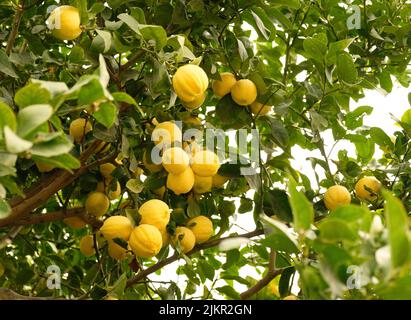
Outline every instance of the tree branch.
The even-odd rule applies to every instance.
[[[154,265],[140,272],[136,275],[127,281],[127,287],[130,287],[142,280],[149,275],[164,267],[165,266],[170,264],[178,260],[180,257],[177,253],[165,259],[160,261]],[[263,234],[265,230],[257,229],[248,233],[217,239],[212,240],[197,246],[191,251],[185,255],[190,256],[202,250],[209,248],[214,247],[220,244],[224,240],[237,238],[241,237],[246,238],[252,238]]]
[[[267,274],[259,281],[252,287],[240,294],[241,300],[245,300],[257,293],[270,283],[273,279],[282,273],[283,269],[280,269],[276,270],[275,268],[276,254],[274,250],[272,250],[270,254],[270,258],[268,268]]]
[[[16,14],[15,14],[13,22],[13,26],[8,38],[6,49],[6,53],[8,56],[11,52],[14,45],[15,40],[17,36],[20,24],[21,19],[24,12],[24,0],[21,0],[17,8]]]
[[[126,70],[129,68],[144,55],[145,51],[143,50],[139,50],[128,59],[128,60],[124,65],[120,66],[119,70],[122,71]]]

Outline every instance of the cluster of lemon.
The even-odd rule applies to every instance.
[[[191,251],[194,247],[196,243],[200,244],[210,239],[214,232],[212,221],[208,218],[204,216],[198,216],[190,219],[185,226],[176,227],[175,233],[171,238],[167,230],[167,226],[170,220],[170,213],[171,211],[166,203],[157,199],[151,199],[140,206],[139,213],[141,218],[138,226],[134,227],[132,222],[126,217],[122,216],[112,216],[106,219],[96,236],[97,238],[96,243],[99,247],[103,243],[101,239],[101,234],[108,243],[108,252],[111,257],[118,260],[126,259],[128,251],[132,251],[136,257],[145,258],[149,258],[158,254],[162,247],[168,246],[171,241],[174,247],[178,248],[185,253]],[[89,256],[95,254],[95,245],[93,236],[87,235],[80,240],[80,250],[84,255]],[[115,237],[129,243],[127,249],[114,241]]]
[[[362,200],[371,201],[376,200],[381,188],[381,184],[379,180],[374,177],[363,177],[356,182],[355,189],[355,193],[358,198]],[[327,209],[334,210],[340,206],[347,205],[351,203],[351,196],[349,192],[346,187],[339,185],[334,185],[327,190],[324,196],[324,203]]]

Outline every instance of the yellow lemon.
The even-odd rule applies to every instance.
[[[127,217],[123,216],[111,216],[104,221],[103,225],[100,229],[100,231],[107,240],[111,240],[114,238],[119,238],[128,241],[133,228],[131,221]]]
[[[184,108],[190,111],[190,110],[194,110],[200,107],[204,102],[206,98],[206,94],[205,93],[195,98],[193,101],[189,102],[182,101],[182,106],[183,104]]]
[[[112,173],[116,168],[116,166],[111,163],[107,163],[100,165],[99,170],[102,176],[106,179],[112,179]]]
[[[166,228],[162,228],[164,229],[159,229],[160,232],[162,237],[162,247],[164,247],[168,245],[170,241],[170,236]]]
[[[235,85],[237,81],[234,74],[233,74],[229,72],[225,72],[220,74],[221,80],[214,80],[212,84],[212,88],[214,95],[221,98],[230,93],[231,89]]]
[[[113,241],[109,241],[108,244],[108,253],[110,257],[116,260],[124,260],[127,256],[127,250]]]
[[[329,210],[333,210],[340,206],[345,205],[347,205],[351,203],[351,196],[348,190],[343,186],[338,185],[334,185],[327,190],[324,196],[324,201],[325,205]]]
[[[78,118],[71,122],[69,129],[69,133],[73,138],[76,143],[80,143],[83,141],[84,137],[88,132],[92,131],[92,127],[91,122],[86,119],[82,118]]]
[[[196,175],[195,176],[195,180],[193,188],[193,191],[198,194],[201,194],[206,193],[211,191],[213,178],[211,177],[203,177]]]
[[[105,214],[108,210],[110,206],[110,202],[108,198],[104,193],[100,192],[93,192],[88,195],[88,196],[86,200],[86,205],[85,203],[86,210],[89,214],[94,216],[99,217]]]
[[[147,224],[142,224],[137,227],[133,229],[129,240],[129,244],[132,250],[136,256],[144,258],[149,258],[154,256],[158,254],[162,247],[162,236],[160,231],[155,227],[151,225]]]
[[[92,235],[88,235],[83,237],[82,237],[80,241],[80,251],[83,255],[87,256],[91,256],[95,254],[94,241],[94,240]]]
[[[36,162],[36,167],[38,168],[39,172],[48,172],[52,171],[55,167],[52,165],[39,162]]]
[[[207,90],[208,84],[208,77],[202,68],[196,65],[191,64],[187,64],[179,68],[174,75],[172,81],[173,87],[178,97],[182,100],[186,102],[192,102],[200,96]]]
[[[101,141],[95,150],[95,153],[106,153],[110,150],[111,146],[111,144],[104,141]]]
[[[205,242],[208,241],[213,234],[214,231],[212,221],[207,217],[200,215],[189,220],[187,224],[187,226],[193,233],[195,237],[196,241],[196,243],[200,244]]]
[[[268,113],[271,111],[272,107],[272,106],[267,105],[263,105],[263,104],[256,101],[255,101],[250,105],[250,109],[253,114],[257,116],[269,114]]]
[[[188,193],[193,187],[195,181],[195,177],[193,171],[189,166],[186,170],[181,173],[177,175],[169,173],[167,177],[167,181],[166,184],[167,188],[171,190],[177,195]]]
[[[229,179],[229,177],[218,175],[220,174],[215,174],[217,175],[212,176],[212,181],[213,187],[217,188],[221,188]]]
[[[196,152],[192,159],[192,163],[191,166],[195,174],[202,177],[209,177],[215,175],[220,167],[218,155],[213,152],[208,150],[201,150]]]
[[[183,172],[189,165],[190,160],[188,155],[182,148],[178,147],[168,148],[163,154],[162,159],[162,164],[166,171],[173,174],[179,174]]]
[[[159,123],[155,128],[152,133],[152,139],[156,145],[157,144],[162,143],[162,144],[169,145],[173,143],[174,142],[181,142],[182,140],[182,133],[179,127],[174,123],[170,121],[164,121],[166,122]]]
[[[63,222],[67,225],[73,228],[77,229],[85,227],[87,223],[81,218],[80,217],[72,216],[74,217],[70,217],[63,219]]]
[[[284,297],[283,300],[298,300],[298,297],[294,295],[291,295]]]
[[[235,85],[231,88],[231,94],[232,98],[238,105],[245,106],[252,104],[256,99],[257,97],[257,89],[254,83],[250,80],[246,79],[242,79],[242,80],[237,81]]]
[[[151,161],[150,155],[147,154],[147,151],[144,151],[143,158],[143,163],[144,167],[150,171],[151,172],[155,173],[161,171],[162,167],[162,165],[160,164],[156,164]]]
[[[355,186],[355,188],[356,196],[361,199],[371,201],[376,199],[379,192],[381,188],[381,184],[379,180],[374,177],[370,176],[372,177],[364,177],[359,180],[358,181]],[[373,192],[369,192],[367,189],[371,190]]]
[[[141,205],[138,211],[141,217],[140,224],[147,224],[152,225],[158,228],[158,229],[162,229],[166,228],[167,224],[169,223],[170,217],[170,210],[167,204],[161,200],[155,199],[147,201]]]
[[[105,182],[100,181],[97,185],[96,191],[101,192],[106,194],[110,200],[114,200],[119,198],[121,195],[121,186],[119,182],[117,180],[116,185],[116,189],[114,190],[112,190],[112,183],[106,180],[105,181]]]
[[[48,26],[52,33],[55,38],[62,40],[71,40],[75,39],[80,35],[82,31],[80,27],[80,14],[78,9],[72,6],[68,6],[64,5],[56,8],[52,11],[48,20]]]
[[[174,246],[179,246],[181,250],[185,253],[189,252],[190,251],[194,248],[196,240],[194,233],[188,228],[186,227],[177,227],[172,241],[173,241]]]

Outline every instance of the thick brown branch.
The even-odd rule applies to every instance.
[[[170,264],[178,260],[180,257],[177,253],[165,259],[160,261],[156,264],[140,272],[132,278],[127,281],[127,287],[129,287],[144,279],[144,278],[162,268],[165,266]],[[219,245],[223,240],[238,238],[240,237],[245,238],[252,238],[263,234],[265,230],[259,229],[254,230],[254,231],[247,233],[234,236],[230,236],[223,238],[212,240],[205,243],[197,246],[191,251],[185,255],[190,256],[199,251]]]

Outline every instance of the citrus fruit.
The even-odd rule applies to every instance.
[[[108,241],[108,253],[110,257],[116,260],[122,260],[126,258],[127,256],[127,250],[113,241]]]
[[[172,240],[174,245],[179,247],[182,251],[182,252],[186,253],[190,251],[194,248],[196,240],[194,233],[188,228],[186,227],[177,227],[174,235]]]
[[[49,28],[52,32],[53,36],[61,40],[71,40],[75,39],[80,35],[82,31],[80,27],[80,14],[78,9],[72,6],[65,5],[55,8],[51,13],[48,19],[48,24]]]
[[[366,200],[371,201],[376,199],[379,192],[381,188],[381,184],[377,178],[371,176],[369,177],[364,177],[359,180],[358,181],[355,186],[355,192],[357,197],[363,200]],[[369,189],[370,191],[366,190]]]
[[[36,167],[38,168],[39,172],[48,172],[52,171],[55,167],[52,165],[39,162],[36,162]]]
[[[74,217],[70,217],[63,219],[63,222],[67,225],[73,228],[77,229],[85,227],[87,223],[81,218],[80,217],[72,216]]]
[[[162,236],[160,231],[155,227],[151,225],[147,224],[142,224],[134,228],[129,239],[129,244],[132,250],[136,256],[144,258],[149,258],[154,256],[158,254],[162,247]]]
[[[152,225],[160,229],[164,229],[169,222],[170,218],[170,210],[167,204],[160,200],[156,199],[152,199],[147,201],[141,205],[138,211],[141,217],[140,224],[147,224]]]
[[[167,188],[171,190],[177,195],[188,193],[193,187],[195,181],[195,177],[193,171],[190,167],[187,167],[186,170],[181,173],[177,175],[169,173],[167,177],[167,181],[166,184]]]
[[[106,179],[111,179],[112,177],[112,173],[116,168],[116,166],[111,163],[106,163],[101,165],[100,164],[99,170],[102,176]]]
[[[212,176],[212,181],[213,187],[217,188],[221,188],[229,179],[229,177],[218,175],[220,174],[214,174],[216,175]]]
[[[212,187],[213,181],[212,177],[203,177],[196,175],[195,174],[195,179],[193,187],[193,191],[198,194],[202,194],[205,193],[210,192]]]
[[[162,143],[162,144],[169,145],[174,142],[181,142],[182,140],[182,133],[179,127],[173,122],[169,121],[164,121],[166,122],[159,123],[155,128],[152,133],[152,139],[156,145],[157,144]]]
[[[192,159],[192,163],[191,165],[192,169],[196,175],[203,177],[209,177],[215,175],[220,167],[219,160],[218,156],[214,152],[207,150],[201,150],[196,152]]]
[[[343,186],[338,185],[334,185],[327,190],[324,196],[324,201],[325,205],[329,210],[333,210],[340,206],[345,205],[347,205],[351,203],[351,196],[348,190]]]
[[[87,256],[91,256],[95,254],[94,241],[93,236],[91,235],[87,235],[83,237],[82,237],[80,241],[80,251],[83,255]]]
[[[192,64],[188,64],[179,68],[174,75],[172,81],[173,87],[178,97],[182,100],[186,102],[191,102],[199,97],[207,90],[208,84],[208,77],[202,68],[196,65]]]
[[[110,206],[110,202],[108,198],[104,193],[100,192],[93,192],[88,195],[88,196],[86,200],[86,205],[85,203],[86,210],[89,214],[94,216],[99,217],[105,214],[108,210]]]
[[[80,143],[83,141],[85,135],[92,130],[92,127],[91,122],[86,119],[82,118],[78,118],[71,122],[69,129],[69,133],[73,138],[75,142]]]
[[[267,105],[263,105],[263,104],[256,101],[255,101],[250,105],[250,109],[253,114],[257,116],[264,115],[265,115],[271,111],[272,107],[272,106]]]
[[[183,172],[189,165],[190,160],[188,155],[182,148],[178,147],[173,147],[168,149],[163,153],[162,160],[162,164],[166,171],[173,174],[179,174]]]
[[[192,101],[188,102],[182,101],[182,105],[183,105],[185,109],[190,110],[188,111],[194,110],[200,107],[204,102],[206,98],[206,94],[204,93],[201,95],[200,95],[197,97]]]
[[[214,95],[221,98],[230,93],[231,89],[235,85],[237,81],[234,74],[233,74],[229,72],[225,72],[220,74],[221,80],[214,80],[212,84],[212,88]]]
[[[130,235],[133,228],[131,221],[127,217],[123,216],[111,216],[104,221],[103,225],[100,229],[100,231],[106,240],[111,240],[114,238],[119,238],[128,241]]]
[[[256,99],[257,97],[257,89],[254,83],[250,80],[246,79],[242,79],[242,80],[237,81],[235,85],[231,88],[231,94],[232,98],[238,105],[245,106],[252,104]]]
[[[150,156],[146,150],[143,155],[143,164],[145,168],[151,172],[155,173],[161,171],[162,167],[162,165],[160,164],[156,164],[152,162]]]
[[[196,243],[200,244],[205,242],[208,241],[213,234],[214,230],[213,229],[213,225],[211,220],[205,216],[200,215],[191,219],[187,222],[187,226],[193,233],[195,237],[196,241]]]

